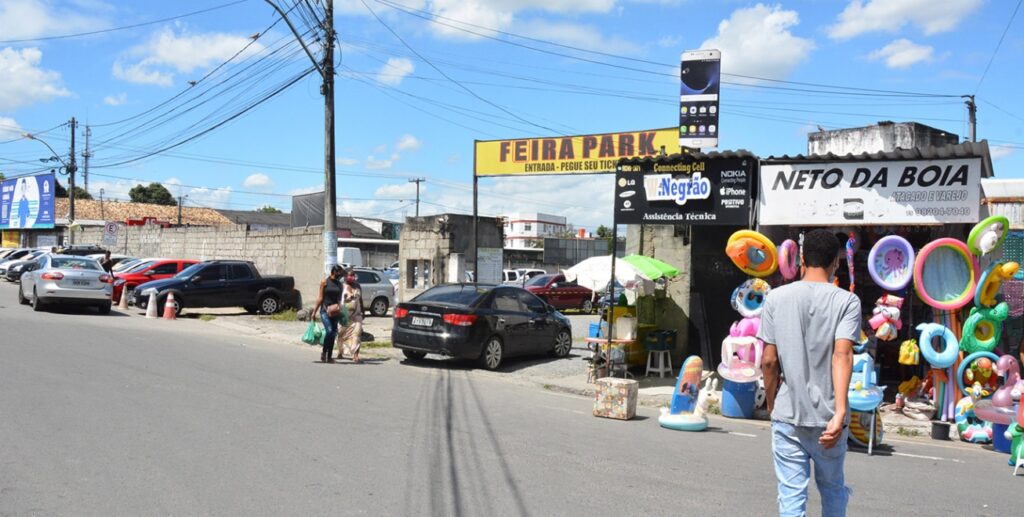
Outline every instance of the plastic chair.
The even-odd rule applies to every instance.
[[[645,341],[645,347],[648,351],[648,355],[645,376],[650,376],[652,372],[658,374],[661,379],[667,373],[671,376],[673,372],[671,353],[674,348],[675,338],[675,331],[659,330],[647,334]]]

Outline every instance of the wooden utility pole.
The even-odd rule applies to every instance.
[[[965,102],[968,110],[969,120],[969,140],[972,142],[977,142],[976,127],[977,122],[976,118],[977,108],[974,95],[963,95],[967,99]]]
[[[91,129],[87,124],[84,131],[85,143],[85,148],[82,154],[83,160],[83,176],[84,190],[89,194],[89,163],[92,156],[90,145]]]
[[[75,209],[75,188],[76,184],[75,180],[75,176],[77,168],[76,163],[75,137],[77,129],[77,121],[73,116],[70,121],[70,159],[67,168],[69,176],[69,243],[73,245],[75,242],[75,235],[71,225],[76,222]]]

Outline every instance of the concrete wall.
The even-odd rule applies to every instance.
[[[139,257],[161,257],[203,260],[222,259],[251,260],[263,275],[287,275],[295,278],[296,287],[302,294],[303,303],[308,305],[315,301],[318,285],[323,276],[323,251],[321,227],[252,231],[243,226],[161,228],[156,226],[120,226],[118,246],[109,247],[113,251]],[[87,228],[75,237],[78,244],[102,243],[102,228]]]
[[[808,134],[808,154],[825,154],[832,153],[838,155],[885,152],[901,149],[910,149],[931,146],[941,146],[960,143],[958,135],[920,124],[914,123],[893,123],[889,122],[865,127],[822,131]]]
[[[641,322],[653,321],[660,329],[673,329],[677,331],[676,360],[686,355],[700,355],[699,348],[689,348],[689,325],[691,278],[691,255],[690,242],[682,235],[690,230],[688,226],[664,225],[643,226],[643,253],[640,253],[640,239],[641,233],[639,225],[629,225],[627,231],[626,254],[640,254],[661,260],[678,268],[682,272],[679,276],[669,282],[665,298],[656,300],[652,317],[642,314],[638,315]]]
[[[455,278],[462,279],[458,271],[449,270],[460,267],[466,270],[475,270],[471,261],[473,254],[473,217],[464,215],[444,214],[430,217],[407,218],[402,230],[399,247],[400,278],[399,285],[399,301],[406,301],[432,286],[450,282]],[[503,232],[499,219],[480,217],[478,227],[481,248],[501,248],[503,241]],[[449,259],[456,254],[463,258],[455,261]]]

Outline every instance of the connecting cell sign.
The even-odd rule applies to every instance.
[[[626,160],[619,166],[616,177],[615,220],[616,224],[672,224],[745,226],[749,224],[751,205],[751,184],[753,177],[755,160],[751,157],[697,159],[687,158],[652,160]]]
[[[52,229],[55,224],[54,206],[55,192],[55,178],[53,174],[36,175],[8,179],[0,183],[0,229]]]

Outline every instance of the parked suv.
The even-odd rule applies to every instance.
[[[242,307],[250,313],[274,314],[284,308],[298,306],[299,294],[294,288],[294,278],[289,276],[262,276],[250,261],[215,260],[192,265],[171,278],[141,284],[134,291],[134,305],[141,309],[146,309],[151,294],[157,295],[158,311],[162,313],[169,294],[174,293],[175,311],[179,315],[183,307]]]
[[[381,272],[366,268],[357,268],[353,270],[362,291],[362,302],[364,310],[368,310],[373,316],[380,317],[386,316],[388,309],[394,305],[395,288],[391,281]]]

